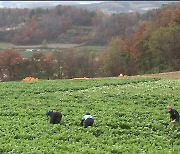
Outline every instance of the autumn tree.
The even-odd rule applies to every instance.
[[[100,77],[107,76],[107,74],[105,68],[105,64],[106,54],[105,50],[104,50],[97,52],[95,56],[94,62],[93,66],[94,64],[94,77]]]
[[[137,55],[138,71],[141,75],[142,74],[146,72],[150,69],[152,65],[152,61],[151,52],[149,52],[149,48],[147,44],[148,44],[149,39],[152,33],[156,27],[152,24],[149,22],[142,22],[138,27],[136,32],[135,35],[135,42],[133,44],[135,51],[136,49]]]
[[[20,80],[24,79],[24,78],[29,76],[33,76],[31,68],[31,62],[29,58],[23,58],[23,59],[22,63],[18,65],[18,69],[16,69],[16,73],[18,74],[18,79]]]
[[[55,67],[57,76],[58,79],[62,79],[64,76],[64,55],[63,51],[57,51],[53,53],[56,63],[56,69]]]
[[[41,53],[34,53],[30,59],[31,63],[30,64],[30,70],[33,77],[42,78],[43,78],[44,74],[43,76],[44,73],[44,69],[43,67],[45,56],[45,54]]]
[[[112,39],[111,40],[108,45],[106,53],[105,64],[104,62],[106,73],[107,71],[107,76],[117,76],[121,73],[125,74],[125,60],[127,55],[124,50],[123,45],[123,40],[121,38],[117,37]]]
[[[126,36],[126,38],[124,40],[123,46],[122,44],[125,54],[126,52],[125,65],[125,74],[129,75],[133,75],[137,74],[138,70],[138,51],[136,47],[136,42],[137,44],[135,37],[135,35],[131,35],[133,34]]]
[[[81,49],[76,51],[76,58],[75,56],[77,71],[76,76],[81,77],[93,77],[94,75],[94,67],[95,53],[90,49],[85,48],[83,49],[83,48]]]
[[[172,14],[172,11],[171,10],[167,10],[163,12],[162,12],[158,18],[157,21],[158,26],[162,26],[167,27],[170,23],[171,18]]]
[[[44,78],[48,79],[52,79],[55,78],[56,70],[57,62],[53,54],[46,54],[44,58],[43,67],[44,74]]]
[[[16,72],[17,67],[18,69],[18,65],[20,65],[22,63],[23,59],[17,51],[13,49],[9,49],[4,52],[0,54],[0,68],[3,72],[7,72],[7,74],[6,75],[9,80],[13,80],[18,79],[18,74]]]
[[[152,33],[152,34],[147,45],[149,46],[149,51],[151,54],[152,61],[151,72],[158,72],[171,71],[175,71],[180,70],[180,55],[179,51],[180,49],[180,45],[178,40],[180,40],[180,35],[179,37],[180,31],[180,26],[171,26],[167,28],[162,28],[158,29]]]
[[[76,73],[77,69],[76,71],[75,60],[75,53],[76,55],[75,49],[71,48],[67,50],[64,55],[64,77],[67,78],[71,78],[76,77]]]
[[[176,8],[172,13],[171,19],[170,23],[171,21],[171,24],[175,24],[180,25],[180,8]]]

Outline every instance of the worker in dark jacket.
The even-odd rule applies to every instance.
[[[170,114],[170,118],[171,122],[178,122],[179,120],[179,114],[174,108],[173,110],[171,106],[167,106],[166,108],[167,110]]]
[[[47,114],[45,115],[50,117],[50,124],[56,124],[60,123],[60,122],[62,118],[62,114],[60,112],[54,111],[48,111],[45,113]]]
[[[86,115],[84,115],[81,121],[80,125],[83,126],[85,127],[83,128],[87,128],[88,126],[92,126],[94,122],[94,120],[92,116],[91,117],[90,113],[86,113]]]

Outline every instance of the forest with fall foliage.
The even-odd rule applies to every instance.
[[[0,8],[0,21],[0,42],[8,42],[17,45],[36,45],[44,43],[42,42],[55,43],[74,43],[86,46],[105,46],[105,49],[99,51],[95,51],[87,48],[78,48],[58,49],[58,51],[47,54],[40,52],[35,53],[30,57],[27,58],[22,56],[18,50],[11,48],[0,52],[0,76],[3,81],[16,80],[21,80],[27,76],[31,76],[42,79],[63,79],[77,77],[101,77],[118,76],[120,73],[130,75],[149,73],[155,73],[173,71],[180,71],[180,2],[163,5],[162,8],[150,10],[143,14],[137,12],[129,13],[124,13],[108,15],[99,10],[93,11],[77,8],[73,6],[64,6],[60,5],[52,9],[44,9],[40,8],[29,10],[31,9],[10,9]]]

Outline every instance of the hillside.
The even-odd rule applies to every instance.
[[[146,11],[161,7],[163,4],[167,4],[171,2],[161,1],[123,1],[108,1],[110,2],[106,2],[91,4],[82,5],[78,6],[81,7],[94,10],[97,9],[98,9],[104,12],[109,14],[118,13],[123,13],[136,12],[145,13]]]
[[[170,3],[173,1],[107,1],[109,2],[104,1],[96,3],[95,2],[86,4],[81,2],[82,1],[55,1],[51,2],[45,1],[40,2],[36,1],[37,2],[30,1],[32,2],[20,1],[4,1],[0,2],[0,7],[19,8],[31,8],[31,9],[40,7],[43,8],[52,8],[58,5],[70,5],[75,6],[81,8],[85,8],[94,10],[99,9],[109,14],[115,13],[119,13],[124,12],[122,13],[134,12],[138,12],[143,13],[150,9],[159,8],[161,5]]]
[[[58,5],[50,9],[37,8],[33,9],[14,9],[0,8],[0,18],[3,22],[0,23],[0,41],[9,42],[16,44],[23,45],[41,44],[45,38],[48,42],[67,43],[78,43],[82,44],[88,43],[88,45],[103,45],[107,44],[107,40],[111,39],[113,37],[119,36],[123,38],[127,35],[130,35],[134,33],[139,23],[143,21],[156,21],[159,15],[164,11],[170,9],[174,10],[179,7],[180,7],[180,3],[171,3],[166,6],[165,5],[159,9],[146,12],[145,10],[156,8],[161,6],[164,2],[132,2],[106,2],[89,4],[73,5],[74,6]],[[9,5],[17,2],[2,2],[2,5]],[[108,16],[104,15],[108,12],[108,14],[116,13],[114,16]],[[97,9],[101,10],[104,14],[103,16],[98,13]],[[143,14],[135,13],[131,13],[131,12],[139,11]],[[126,12],[124,14],[117,14],[117,13]],[[146,13],[142,13],[144,9]],[[149,7],[149,9],[144,8]]]

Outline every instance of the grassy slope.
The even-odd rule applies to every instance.
[[[144,153],[176,153],[180,151],[180,143],[179,139],[180,133],[169,124],[169,116],[165,110],[165,106],[170,104],[180,111],[179,103],[180,101],[179,95],[180,91],[180,80],[172,80],[146,79],[119,79],[101,79],[82,81],[65,80],[41,81],[32,83],[12,82],[0,83],[0,93],[1,101],[0,108],[2,109],[0,115],[0,121],[1,129],[0,134],[1,138],[0,143],[0,153],[22,153],[20,152],[29,153],[88,153]],[[60,110],[63,114],[63,119],[60,125],[49,125],[44,113],[50,109]],[[78,126],[82,116],[88,111],[90,111],[95,119],[95,123],[93,127],[85,129]]]
[[[19,51],[21,55],[22,56],[27,58],[32,56],[34,54],[32,53],[41,52],[45,54],[53,53],[55,51],[63,50],[69,48],[85,49],[90,50],[90,49],[94,51],[99,51],[105,49],[105,46],[82,46],[79,44],[68,44],[52,43],[48,44],[48,48],[44,49],[43,50],[42,45],[33,45],[21,46],[17,46],[9,43],[1,42],[0,45],[0,52],[4,52],[6,49],[11,48],[15,48],[15,50]],[[28,51],[25,49],[33,49],[33,51]]]
[[[14,45],[10,43],[4,42],[0,42],[0,50],[5,50],[5,49],[14,47],[16,45]]]

